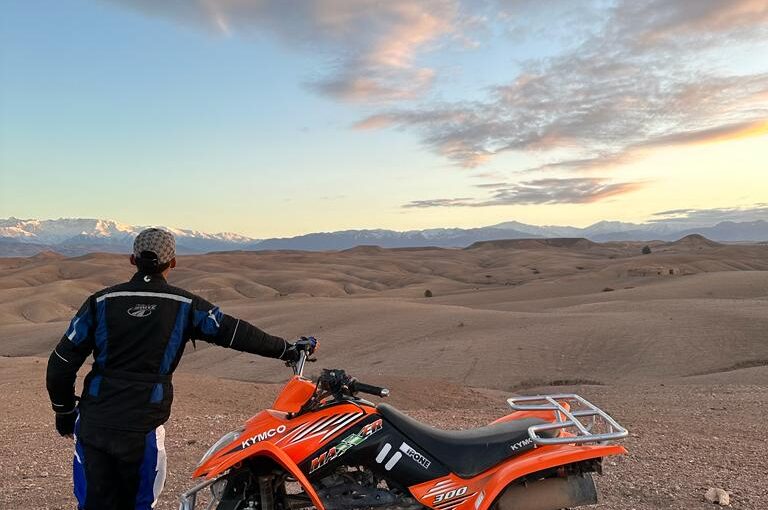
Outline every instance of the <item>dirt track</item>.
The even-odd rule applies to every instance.
[[[632,433],[625,443],[631,455],[606,461],[604,476],[597,478],[603,502],[595,508],[617,510],[686,509],[714,509],[702,499],[707,487],[721,487],[733,492],[732,508],[760,510],[768,500],[766,444],[766,428],[759,410],[768,408],[768,387],[764,384],[722,384],[717,381],[689,384],[632,386],[628,387],[580,386],[548,390],[571,390],[587,396],[617,417]],[[5,441],[0,448],[0,508],[17,508],[21,500],[26,507],[56,509],[74,508],[70,481],[71,442],[56,435],[43,389],[44,360],[28,358],[0,358],[0,390],[4,395],[6,412],[0,426]],[[176,509],[175,497],[192,483],[188,475],[208,446],[229,430],[237,428],[251,414],[270,403],[279,386],[230,381],[180,374],[177,378],[177,401],[173,417],[166,427],[170,470],[167,484],[158,509]],[[429,403],[420,392],[422,386],[400,382],[393,386],[393,403],[426,422],[447,428],[479,426],[506,412],[501,392],[452,389]],[[748,368],[739,377],[766,381],[768,368]]]

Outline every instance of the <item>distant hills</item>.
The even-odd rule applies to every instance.
[[[178,254],[190,254],[217,251],[252,250],[342,250],[364,245],[374,245],[386,248],[403,248],[425,246],[448,247],[467,247],[477,242],[510,239],[551,238],[584,238],[595,242],[618,241],[671,241],[693,234],[699,234],[717,242],[768,242],[768,221],[761,220],[740,222],[724,221],[694,227],[681,220],[662,220],[648,223],[629,223],[613,221],[602,221],[584,228],[565,226],[540,226],[511,221],[485,227],[467,229],[445,228],[405,231],[397,231],[380,229],[321,232],[286,238],[256,239],[232,233],[208,233],[185,229],[167,228],[176,234]],[[145,227],[120,224],[111,220],[74,218],[50,220],[22,219],[12,217],[0,220],[0,256],[28,256],[47,251],[73,256],[94,252],[129,253],[134,236]]]

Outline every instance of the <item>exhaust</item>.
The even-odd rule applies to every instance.
[[[596,504],[598,500],[596,487],[593,478],[589,473],[578,475],[572,475],[562,478],[550,478],[524,484],[511,486],[506,489],[499,498],[497,505],[498,510],[554,510]]]

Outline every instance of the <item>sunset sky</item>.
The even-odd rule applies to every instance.
[[[751,208],[768,202],[768,2],[761,0],[534,1],[530,0],[187,0],[31,0],[2,3],[0,18],[0,215],[28,218],[97,217],[133,224],[158,224],[263,237],[355,228],[473,227],[506,221],[583,226],[601,220],[644,221],[657,212],[673,209]]]

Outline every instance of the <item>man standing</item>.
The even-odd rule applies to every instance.
[[[316,341],[311,337],[292,344],[282,338],[270,335],[246,322],[222,313],[218,307],[193,294],[166,283],[167,273],[176,266],[174,236],[160,228],[141,231],[135,240],[130,261],[139,270],[130,281],[98,292],[88,298],[76,314],[65,334],[49,358],[47,373],[47,387],[56,417],[56,428],[60,435],[76,438],[73,466],[74,490],[80,509],[91,510],[123,509],[142,510],[154,507],[165,480],[164,422],[169,418],[173,396],[172,375],[180,360],[187,341],[197,339],[241,351],[289,361],[298,359],[299,348],[314,348]],[[78,405],[73,391],[78,370],[91,353],[95,360],[85,380],[82,395]]]

